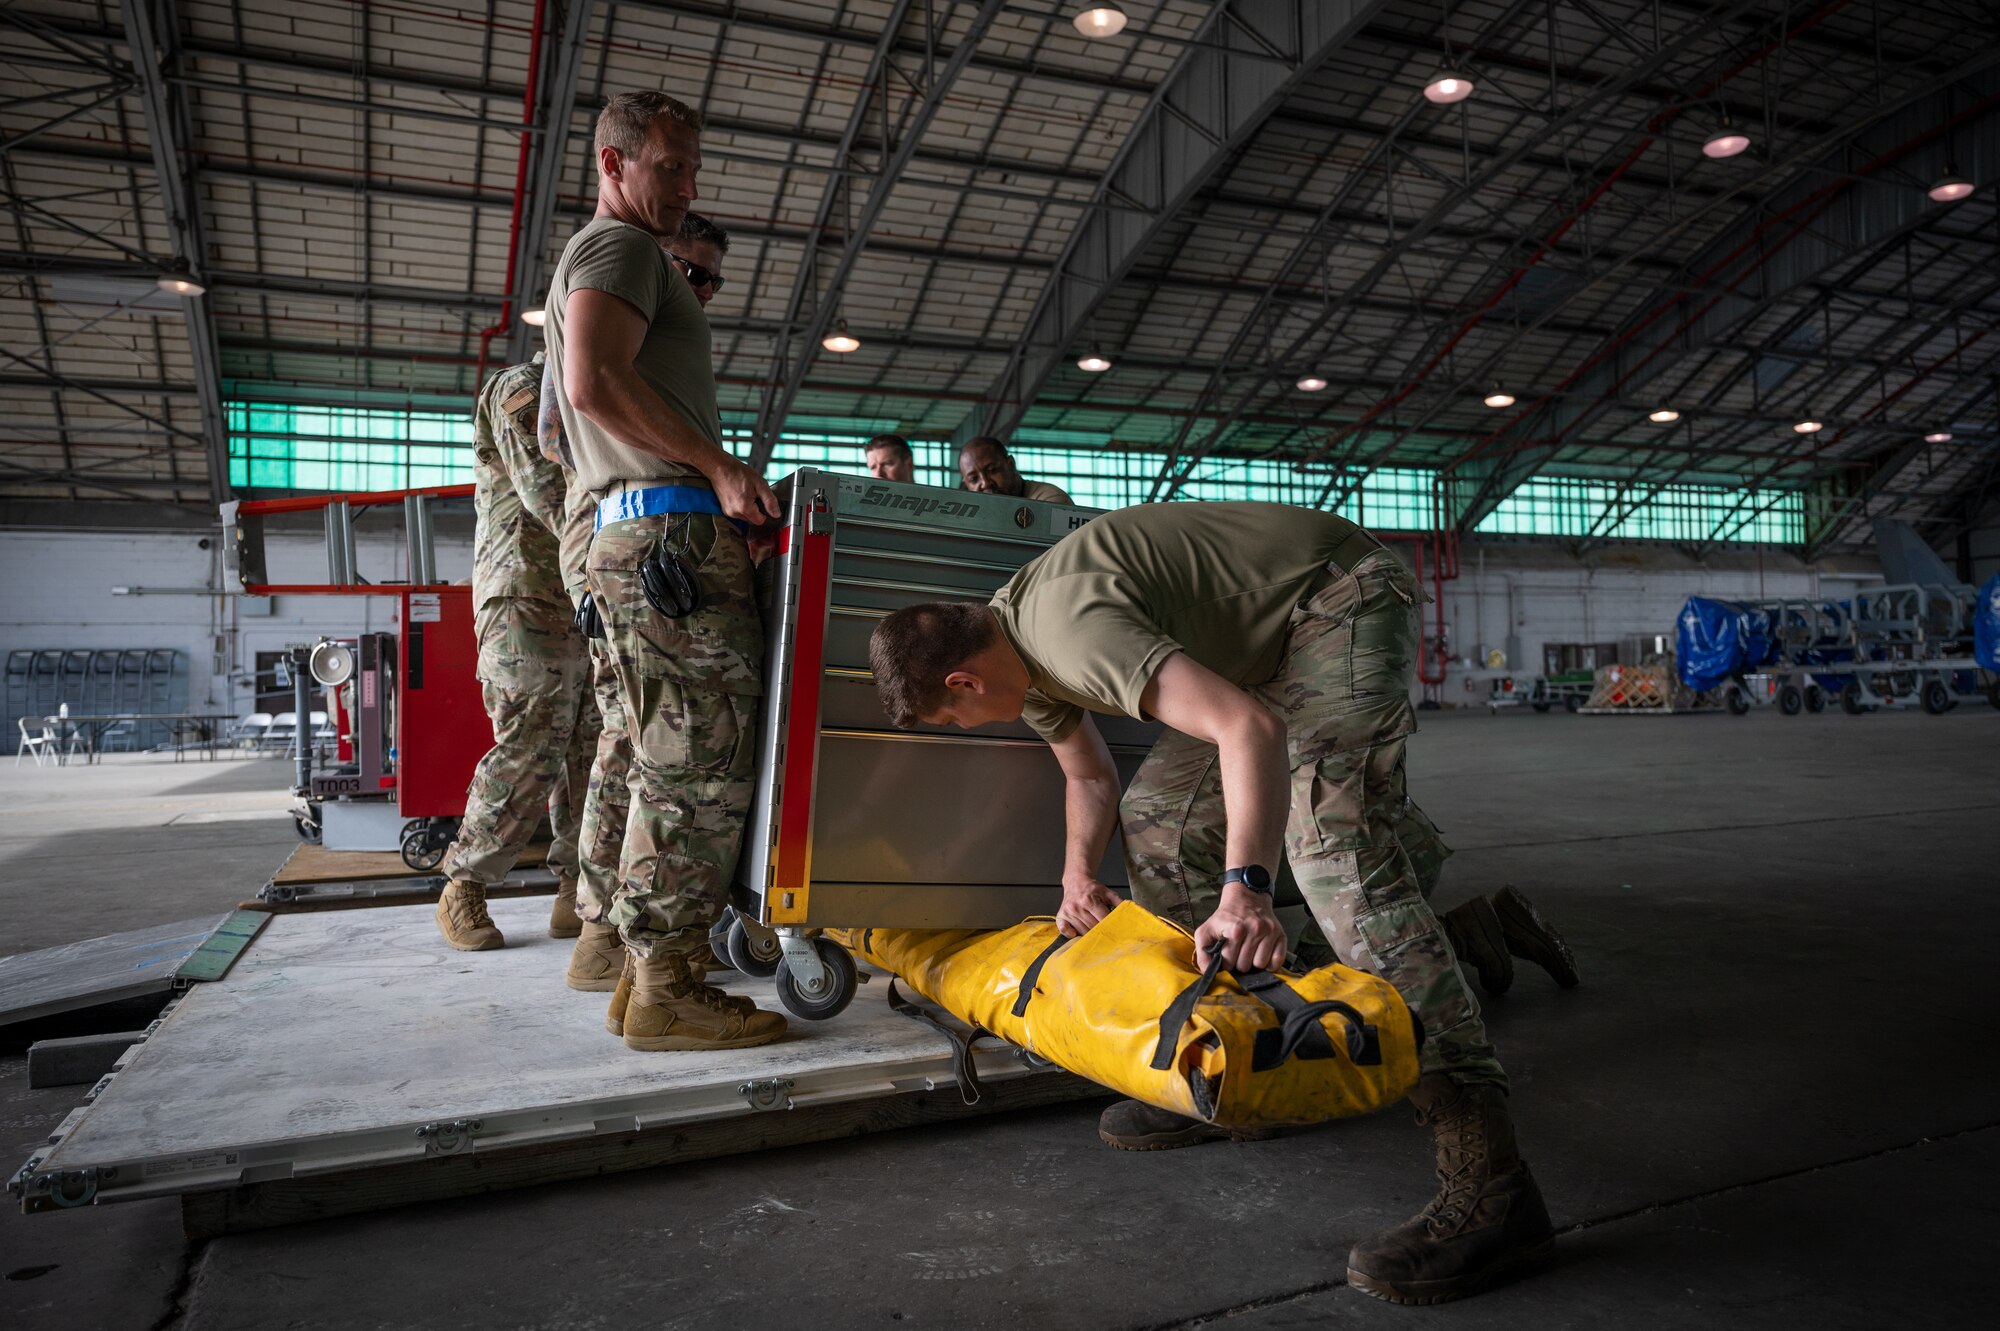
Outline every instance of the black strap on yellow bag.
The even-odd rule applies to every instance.
[[[963,1103],[969,1106],[978,1104],[983,1098],[984,1093],[972,1055],[972,1044],[991,1033],[975,1026],[960,1027],[947,1022],[925,1007],[908,1001],[899,994],[892,978],[887,991],[887,1003],[891,1011],[931,1027],[946,1038],[952,1049],[954,1079],[960,1091]]]
[[[1232,971],[1239,987],[1280,1014],[1280,1026],[1259,1031],[1254,1042],[1252,1072],[1262,1072],[1281,1066],[1295,1054],[1306,1059],[1333,1058],[1339,1055],[1319,1021],[1328,1013],[1339,1013],[1343,1020],[1351,1062],[1365,1067],[1382,1063],[1378,1030],[1350,1005],[1336,1000],[1305,1001],[1281,976],[1266,970]],[[1179,1035],[1222,971],[1222,943],[1211,944],[1208,963],[1199,978],[1182,991],[1162,1014],[1159,1039],[1150,1066],[1163,1071],[1173,1064]]]

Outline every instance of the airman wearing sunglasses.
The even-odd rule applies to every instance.
[[[672,240],[665,245],[667,255],[686,278],[701,305],[705,308],[725,284],[721,269],[729,244],[727,233],[703,216],[689,211]]]

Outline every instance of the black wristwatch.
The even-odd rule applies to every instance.
[[[1234,883],[1240,883],[1251,891],[1268,898],[1273,894],[1272,879],[1270,873],[1259,864],[1229,869],[1224,875],[1222,881],[1224,886]]]

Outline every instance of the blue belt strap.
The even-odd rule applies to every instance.
[[[724,514],[723,509],[713,490],[694,486],[665,485],[621,492],[602,499],[596,508],[595,528],[599,529],[608,524],[643,517],[687,513]]]

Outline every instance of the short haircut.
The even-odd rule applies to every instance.
[[[995,449],[1003,456],[1011,456],[1005,443],[997,437],[982,435],[968,440],[961,446],[959,451],[961,456],[966,452],[974,448],[982,446],[989,446]]]
[[[906,607],[881,620],[870,635],[869,657],[879,698],[893,725],[910,729],[926,715],[940,711],[947,699],[946,677],[993,644],[999,633],[986,604],[975,602],[928,602]]]
[[[729,247],[728,235],[724,230],[705,217],[691,211],[686,213],[675,237],[677,242],[708,243],[715,245],[720,252],[727,254]]]
[[[870,438],[865,445],[864,454],[871,453],[880,450],[891,450],[899,452],[906,457],[914,457],[908,439],[894,434],[882,434]]]
[[[620,92],[611,97],[598,116],[595,128],[595,144],[597,148],[612,147],[624,156],[633,157],[641,152],[654,122],[663,117],[698,133],[702,128],[702,117],[693,108],[663,92]]]

